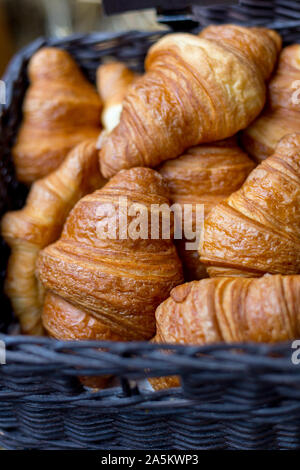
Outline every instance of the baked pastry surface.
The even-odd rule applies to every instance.
[[[133,85],[131,90],[124,100],[120,123],[104,140],[100,152],[101,171],[105,177],[110,177],[121,169],[137,166],[155,167],[164,161],[181,155],[186,149],[199,144],[217,141],[231,136],[248,126],[260,112],[265,104],[266,92],[265,81],[269,79],[281,47],[281,39],[276,32],[262,28],[247,28],[231,25],[209,27],[203,30],[199,37],[189,34],[171,34],[164,37],[151,47],[147,55],[145,63],[146,73]]]
[[[261,342],[270,343],[295,339],[300,335],[299,315],[300,311],[300,276],[296,275],[287,276],[275,275],[267,275],[258,279],[240,278],[223,278],[205,279],[184,284],[173,289],[169,298],[156,309],[156,321],[157,331],[154,341],[158,343],[188,344],[201,345],[222,342]],[[155,389],[179,386],[178,378],[172,376],[149,380]]]
[[[28,68],[30,84],[25,96],[23,104],[23,118],[12,153],[18,179],[24,183],[29,184],[38,179],[45,176],[58,167],[72,148],[82,141],[91,138],[97,138],[100,131],[100,121],[101,101],[95,89],[82,74],[79,68],[71,56],[65,51],[55,48],[42,48],[32,56]]]
[[[277,146],[274,154],[265,160],[252,171],[241,188],[226,199],[213,208],[204,223],[204,238],[200,256],[202,262],[206,265],[210,276],[237,276],[258,277],[266,273],[277,274],[296,274],[300,272],[300,171],[300,134],[292,134],[283,138]]]
[[[280,55],[279,64],[274,76],[270,82],[268,88],[268,98],[266,106],[262,113],[243,133],[242,139],[244,147],[250,155],[260,162],[269,156],[274,152],[276,145],[281,138],[288,134],[300,132],[300,44],[294,44],[283,49]]]
[[[75,147],[69,154],[59,168],[44,178],[37,181],[32,185],[24,208],[18,211],[9,212],[2,218],[2,236],[11,248],[11,254],[9,260],[5,285],[5,290],[10,299],[15,313],[19,319],[22,331],[28,334],[42,334],[41,314],[43,303],[43,290],[35,274],[36,262],[40,250],[59,238],[62,229],[69,212],[77,201],[84,195],[102,186],[105,182],[100,174],[97,157],[96,140],[92,139],[83,142]]]
[[[131,86],[137,79],[139,75],[130,70],[123,62],[111,62],[99,66],[97,70],[97,87],[103,106],[101,118],[104,129],[109,133],[119,122],[122,109],[122,103]]]
[[[148,168],[135,168],[130,170],[120,172],[101,189],[81,199],[70,213],[59,241],[45,248],[40,254],[38,264],[38,272],[45,289],[73,306],[103,323],[103,329],[109,329],[114,338],[127,341],[151,339],[155,332],[155,309],[169,294],[173,287],[183,282],[182,268],[172,239],[153,238],[137,238],[124,232],[120,225],[125,209],[128,214],[128,227],[137,220],[134,214],[137,204],[142,204],[147,212],[147,225],[151,232],[151,223],[150,210],[152,204],[169,204],[166,184],[160,174]],[[52,301],[51,315],[56,316],[55,302]],[[44,322],[45,326],[49,325],[49,317]],[[49,307],[45,303],[44,312]]]
[[[199,205],[203,204],[202,216],[206,217],[214,206],[235,191],[240,188],[255,165],[253,161],[247,156],[237,144],[235,137],[211,144],[204,144],[190,149],[183,155],[175,159],[164,162],[159,170],[168,183],[170,194],[170,201],[174,204],[179,204],[182,209],[183,234],[185,229],[184,225],[192,228],[193,233],[196,233],[196,211],[201,209]],[[186,244],[196,241],[196,236],[188,239],[184,237],[180,240],[175,240],[178,251],[183,264],[186,280],[197,280],[208,276],[205,267],[200,261],[197,248],[190,250]],[[201,231],[203,222],[197,230]],[[185,205],[191,205],[190,210]],[[200,221],[200,211],[198,217]]]

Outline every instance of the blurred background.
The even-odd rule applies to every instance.
[[[105,31],[148,30],[166,29],[168,24],[171,28],[183,31],[189,31],[194,27],[205,26],[210,23],[235,22],[250,25],[267,25],[274,28],[274,24],[269,21],[281,22],[281,28],[294,26],[293,41],[298,30],[298,38],[300,33],[300,0],[170,0],[136,0],[0,0],[0,78],[3,73],[8,62],[12,55],[22,47],[40,36],[52,36],[61,37],[75,33],[88,33],[92,31]],[[152,4],[160,6],[157,10],[153,9],[134,11],[108,16],[104,13],[103,1],[113,12],[117,5],[117,10],[126,8]],[[290,40],[287,33],[286,40]]]
[[[16,51],[39,36],[64,36],[78,32],[86,33],[92,31],[116,31],[134,29],[141,29],[154,30],[166,28],[156,22],[156,15],[154,10],[145,10],[137,12],[130,12],[120,15],[105,16],[102,0],[0,0],[0,76],[2,75],[9,60]]]

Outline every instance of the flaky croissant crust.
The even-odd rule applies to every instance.
[[[7,213],[2,220],[2,235],[12,250],[8,265],[5,286],[5,291],[11,300],[13,308],[20,321],[21,328],[24,333],[37,334],[42,334],[41,315],[43,303],[43,297],[41,288],[35,274],[36,260],[40,250],[56,240],[60,235],[64,223],[69,212],[77,201],[84,195],[102,186],[104,181],[99,171],[96,146],[96,140],[87,140],[75,147],[58,169],[46,177],[35,182],[31,187],[24,209]]]
[[[162,177],[155,171],[144,168],[136,168],[131,170],[120,172],[101,189],[81,199],[70,213],[59,241],[43,250],[39,257],[38,266],[39,276],[45,288],[86,313],[93,316],[120,338],[124,340],[149,339],[153,336],[155,327],[154,312],[159,303],[167,297],[171,289],[183,281],[181,264],[171,239],[139,239],[123,238],[110,239],[99,233],[97,227],[99,220],[111,220],[113,208],[119,209],[119,198],[126,195],[129,206],[140,203],[150,210],[151,204],[169,204],[167,197],[167,187]],[[119,212],[113,223],[119,228]],[[99,209],[106,209],[100,218]]]
[[[111,340],[116,341],[122,339],[116,335],[106,326],[94,317],[84,312],[55,294],[47,293],[45,297],[42,320],[43,320],[43,325],[48,335],[54,338],[66,341],[71,340]],[[88,376],[80,377],[80,381],[85,385],[89,387],[101,389],[107,387],[110,377],[106,376]]]
[[[162,342],[188,344],[204,344],[220,342],[243,342],[247,341],[260,342],[275,342],[288,340],[298,337],[300,333],[300,308],[300,276],[267,275],[259,279],[239,278],[233,278],[204,279],[179,286],[173,289],[169,298],[159,306],[156,312],[156,319],[157,329],[156,342]]]
[[[228,198],[212,209],[205,222],[203,247],[200,253],[202,262],[208,266],[209,276],[244,276],[257,277],[266,273],[295,274],[300,272],[300,241],[299,237],[300,229],[300,134],[293,134],[282,139],[278,145],[274,154],[263,162],[253,170],[242,187]]]
[[[114,335],[111,330],[96,318],[79,309],[55,294],[46,293],[43,311],[43,324],[49,335],[55,338],[63,340],[118,340],[121,338],[117,335]]]
[[[101,171],[105,177],[110,177],[120,169],[141,166],[155,167],[163,161],[177,157],[187,148],[203,143],[216,141],[234,135],[237,131],[246,127],[260,112],[265,102],[265,81],[271,73],[281,46],[281,41],[277,33],[264,29],[256,28],[252,29],[229,25],[225,25],[202,31],[200,37],[187,34],[175,34],[167,35],[150,48],[145,62],[146,74],[135,83],[124,101],[120,123],[103,142],[100,154]]]
[[[72,148],[82,141],[91,138],[97,138],[100,131],[100,116],[101,104],[99,96],[91,84],[87,81],[70,55],[65,51],[55,48],[43,48],[34,54],[29,63],[28,72],[30,83],[23,104],[23,120],[17,136],[17,140],[12,151],[18,179],[23,182],[29,184],[38,179],[45,176],[58,167]]]
[[[163,163],[159,170],[167,182],[170,192],[170,202],[181,205],[183,216],[183,229],[185,223],[189,223],[195,234],[196,230],[196,213],[197,205],[203,205],[203,215],[207,216],[210,211],[215,205],[235,191],[239,189],[254,166],[254,162],[247,156],[237,144],[236,138],[231,138],[211,144],[204,144],[190,149],[183,155],[177,158]],[[201,279],[207,276],[206,268],[200,261],[197,249],[193,250],[186,249],[186,243],[196,240],[181,239],[183,240],[175,240],[179,255],[183,263],[185,279],[190,280]],[[184,211],[185,204],[192,204],[191,214]]]
[[[169,298],[156,309],[156,322],[157,332],[153,341],[159,343],[170,343],[200,345],[223,342],[263,342],[270,343],[289,340],[299,337],[300,331],[300,276],[267,275],[258,279],[236,278],[223,278],[205,279],[184,284],[173,289]],[[180,381],[176,375],[149,379],[151,384],[156,389],[161,389],[180,386]]]
[[[267,104],[263,112],[243,133],[242,139],[245,149],[258,161],[265,159],[273,153],[278,142],[285,135],[300,131],[299,97],[300,63],[300,44],[294,44],[283,49],[279,59],[279,64],[275,74],[269,85]]]

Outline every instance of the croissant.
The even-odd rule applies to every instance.
[[[241,186],[250,172],[254,168],[254,164],[238,146],[235,138],[230,138],[226,140],[191,148],[183,155],[175,159],[167,161],[161,166],[159,171],[168,183],[170,194],[170,201],[174,204],[178,204],[182,207],[183,219],[183,235],[184,233],[184,222],[187,216],[191,218],[192,233],[196,233],[196,211],[197,205],[204,204],[204,216],[207,216],[211,209],[219,202],[227,197]],[[177,248],[184,267],[185,279],[190,280],[200,279],[207,277],[206,268],[200,261],[197,249],[188,249],[187,243],[195,242],[197,235],[193,238],[184,238],[176,241]],[[183,211],[186,204],[192,205],[191,213]]]
[[[103,139],[100,155],[101,171],[105,177],[110,177],[121,169],[137,166],[155,167],[164,161],[181,155],[185,149],[199,144],[212,142],[229,137],[248,126],[264,107],[266,87],[265,83],[273,70],[282,41],[276,32],[261,28],[247,28],[231,25],[208,27],[198,37],[190,34],[171,34],[164,37],[151,47],[145,61],[146,74],[134,84],[125,99],[119,125],[107,136]]]
[[[137,79],[138,75],[126,67],[125,63],[119,62],[113,62],[105,64],[99,66],[97,70],[97,89],[103,103],[102,117],[101,118],[104,129],[109,132],[119,123],[123,101],[132,83]]]
[[[62,340],[113,340],[117,341],[119,337],[111,332],[110,328],[106,326],[100,321],[94,317],[77,308],[70,303],[65,301],[60,297],[54,294],[47,293],[45,297],[43,316],[43,324],[49,336]],[[80,381],[85,385],[89,387],[101,389],[107,387],[110,377],[107,375],[103,376],[81,376]]]
[[[300,134],[292,134],[283,138],[277,146],[274,154],[265,160],[252,171],[241,188],[212,209],[204,223],[204,232],[203,243],[200,249],[201,261],[208,266],[207,270],[210,276],[236,276],[259,277],[265,273],[280,274],[296,274],[300,272],[300,147]]]
[[[258,161],[262,161],[273,153],[278,142],[283,136],[291,133],[300,132],[299,92],[300,88],[300,44],[294,44],[294,45],[284,48],[280,56],[278,68],[275,75],[269,85],[269,95],[267,105],[263,112],[243,133],[242,140],[244,147],[250,155]]]
[[[66,222],[60,239],[40,252],[38,263],[38,275],[47,292],[52,294],[45,299],[51,302],[51,307],[45,302],[43,320],[46,329],[59,338],[89,338],[93,336],[106,339],[133,340],[147,340],[154,336],[155,329],[155,309],[169,294],[172,288],[183,281],[181,264],[171,238],[163,240],[161,232],[161,219],[157,238],[135,237],[128,229],[138,221],[133,213],[137,206],[144,205],[149,236],[152,228],[150,213],[152,204],[169,206],[167,187],[161,175],[153,170],[145,168],[136,168],[120,172],[101,189],[81,199],[71,212]],[[64,313],[57,314],[62,304],[58,299],[63,299],[64,305],[70,304],[81,312],[82,320],[79,324]],[[97,332],[86,331],[86,323],[92,324],[90,317]],[[121,223],[124,216],[129,217],[125,232]]]
[[[277,275],[266,275],[258,279],[236,278],[223,278],[205,279],[184,284],[173,289],[169,298],[156,309],[156,320],[157,332],[153,342],[164,343],[194,344],[201,345],[222,342],[260,342],[271,343],[289,340],[299,337],[300,333],[300,276],[296,275],[285,276]],[[150,380],[155,389],[179,385],[178,378],[172,376]]]
[[[14,162],[18,179],[28,185],[37,179],[45,176],[58,167],[72,148],[80,142],[89,138],[97,138],[100,131],[100,116],[101,104],[99,96],[91,84],[85,79],[75,62],[67,52],[54,48],[43,48],[33,55],[29,63],[28,73],[30,85],[26,93],[23,105],[23,120],[17,136],[16,143],[12,150]]]
[[[2,220],[2,235],[12,250],[8,265],[5,286],[5,291],[11,300],[13,308],[20,321],[22,332],[32,334],[42,334],[41,314],[43,302],[43,295],[35,274],[36,260],[40,250],[56,240],[60,235],[65,220],[70,210],[81,197],[104,184],[104,181],[99,172],[98,158],[95,139],[83,142],[75,147],[66,158],[59,168],[46,177],[35,182],[31,187],[25,207],[21,210],[7,213]]]

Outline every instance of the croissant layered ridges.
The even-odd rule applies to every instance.
[[[261,115],[243,132],[242,139],[243,145],[249,154],[258,161],[265,159],[273,153],[278,142],[285,135],[300,131],[299,120],[299,91],[300,69],[300,44],[294,44],[283,49],[279,59],[278,67],[268,87],[268,99],[267,104]]]
[[[41,313],[43,302],[42,290],[35,275],[36,261],[40,250],[57,239],[60,235],[65,220],[69,212],[76,202],[85,194],[103,185],[104,181],[99,171],[95,140],[86,140],[73,149],[59,168],[48,176],[35,182],[32,186],[27,199],[25,207],[19,211],[9,212],[2,218],[2,235],[12,250],[7,270],[7,276],[5,284],[5,291],[11,300],[13,308],[20,321],[21,327],[24,333],[42,334]]]
[[[168,34],[151,47],[145,61],[146,74],[139,78],[122,63],[100,65],[97,74],[99,97],[67,52],[48,47],[35,54],[29,64],[30,85],[24,101],[24,117],[13,152],[19,180],[32,184],[24,209],[4,215],[1,233],[11,249],[5,288],[24,333],[43,334],[62,340],[150,341],[158,343],[203,345],[217,343],[263,342],[270,343],[298,338],[300,333],[300,184],[300,133],[287,135],[276,146],[279,136],[298,129],[298,109],[292,99],[300,68],[300,45],[294,45],[282,51],[278,69],[270,82],[268,102],[259,118],[255,120],[265,105],[266,83],[272,75],[282,41],[276,32],[263,28],[246,28],[234,25],[206,27],[198,36],[186,34]],[[181,209],[183,236],[179,241],[174,235],[174,214],[170,215],[169,237],[163,236],[164,210],[175,204]],[[155,389],[179,386],[179,377],[171,376],[149,380]],[[258,167],[237,144],[236,133],[243,129],[242,142],[256,159],[266,158]],[[109,376],[81,379],[85,385],[100,387],[106,386]],[[201,230],[199,249],[188,250],[187,243],[195,241]],[[101,108],[104,130],[97,144]],[[143,214],[145,234],[141,236],[142,228],[136,213]],[[184,230],[188,225],[196,236],[190,240]],[[205,219],[197,223],[199,204]],[[202,279],[183,284],[184,280]],[[185,214],[186,204],[192,209]],[[96,147],[100,141],[100,157]]]
[[[151,254],[151,261],[147,256],[143,266],[138,257],[129,260],[130,252],[120,259],[109,250],[103,252],[95,259],[83,257],[82,253],[72,250],[72,244],[69,248],[64,244],[58,244],[57,248],[51,247],[43,255],[42,262],[39,266],[39,274],[45,287],[53,291],[68,301],[75,304],[81,309],[97,318],[105,325],[125,340],[149,339],[153,336],[154,328],[154,319],[153,315],[155,308],[172,288],[173,286],[182,282],[182,278],[178,271],[179,260],[178,262],[175,249],[168,252],[164,256]],[[77,257],[82,260],[78,267],[75,262]],[[114,262],[111,262],[111,255],[114,255]],[[89,253],[92,256],[94,250]],[[172,258],[176,260],[172,264]],[[119,316],[123,316],[120,322]],[[138,273],[136,268],[138,263]]]
[[[109,328],[92,316],[82,311],[55,294],[47,293],[45,300],[45,307],[43,311],[43,323],[47,331],[50,336],[64,340],[121,340],[119,336],[113,334]],[[52,315],[54,311],[56,315]]]
[[[65,51],[55,48],[43,48],[34,54],[29,63],[28,72],[30,84],[25,96],[23,107],[23,119],[12,152],[18,179],[23,182],[29,184],[38,179],[45,176],[58,167],[72,148],[84,140],[97,137],[100,131],[100,116],[101,104],[100,99],[95,89],[84,77],[72,57]]]
[[[98,128],[93,129],[82,127],[79,131],[74,134],[72,130],[65,129],[62,136],[61,132],[46,130],[41,132],[39,128],[33,131],[30,124],[30,130],[25,123],[19,132],[18,138],[21,145],[17,143],[13,150],[14,161],[17,172],[18,179],[23,182],[27,183],[31,183],[56,170],[66,157],[69,152],[78,144],[87,139],[96,139],[100,131]],[[34,145],[34,142],[39,144]]]
[[[161,166],[159,171],[167,181],[170,192],[170,199],[185,203],[195,199],[200,201],[206,200],[213,204],[213,199],[224,198],[224,195],[232,193],[237,188],[244,182],[245,178],[255,165],[242,150],[238,146],[235,139],[231,138],[219,142],[193,147],[180,157],[166,162]]]
[[[55,234],[56,224],[58,225],[57,231],[61,231],[61,222],[68,214],[70,210],[80,197],[85,194],[104,184],[105,180],[101,177],[95,157],[96,151],[96,141],[92,139],[83,142],[76,147],[69,155],[63,164],[55,171],[46,177],[35,182],[29,192],[25,207],[19,211],[10,212],[6,214],[2,221],[2,229],[4,238],[13,243],[19,240],[30,241],[42,247],[53,241],[53,230]]]
[[[162,239],[160,234],[158,239],[120,237],[120,213],[114,210],[119,207],[120,198],[126,198],[129,209],[138,203],[143,205],[146,211],[150,213],[151,204],[165,204],[168,208],[167,187],[162,177],[152,169],[136,168],[131,170],[120,172],[101,189],[81,199],[70,213],[60,239],[41,252],[38,263],[38,272],[45,289],[87,314],[92,316],[114,335],[125,340],[151,339],[155,330],[154,312],[157,306],[168,296],[171,289],[183,281],[181,264],[171,239]],[[116,228],[115,237],[109,238],[98,230],[98,221],[113,222],[109,230]],[[135,217],[129,216],[129,224]],[[151,217],[147,217],[150,224]]]
[[[153,342],[158,343],[201,345],[223,342],[233,343],[248,342],[257,342],[270,343],[291,340],[300,336],[300,312],[299,308],[300,294],[300,276],[267,275],[258,279],[254,278],[224,278],[205,279],[188,283],[175,287],[171,292],[170,297],[159,306],[156,311],[156,323],[157,331]],[[180,386],[180,381],[178,376],[168,376],[148,379],[155,390]]]
[[[300,78],[300,44],[294,44],[284,48],[280,54],[278,66],[275,74],[272,80],[270,81],[269,86],[268,106],[273,110],[280,108],[299,112],[299,103],[293,99],[293,95],[298,95],[299,84],[297,82]]]
[[[277,33],[257,28],[253,32],[248,28],[225,25],[207,32],[204,30],[199,37],[187,34],[175,34],[167,35],[150,48],[145,63],[147,73],[134,84],[125,99],[119,125],[103,140],[100,155],[101,172],[108,178],[121,169],[136,166],[155,167],[165,160],[177,157],[187,148],[203,143],[212,142],[229,137],[245,127],[259,114],[265,103],[265,81],[269,76],[275,64],[280,47],[280,39]],[[232,41],[235,31],[241,35],[243,40]],[[251,42],[253,42],[256,56],[252,50]],[[224,32],[230,30],[228,38]]]
[[[163,74],[165,66],[169,62],[177,67],[179,65],[182,75],[172,69],[168,71],[170,75],[166,77],[178,81],[178,88],[184,84],[189,89],[188,96],[195,99],[194,103],[198,109],[199,116],[198,127],[193,131],[199,133],[195,144],[209,142],[226,138],[245,126],[247,121],[251,121],[262,107],[265,99],[264,92],[265,85],[263,79],[267,79],[273,69],[277,54],[279,50],[273,41],[268,39],[262,40],[263,31],[258,32],[257,41],[261,45],[266,41],[271,49],[269,56],[272,67],[267,73],[263,74],[261,70],[262,60],[257,68],[245,52],[245,45],[254,36],[249,34],[251,29],[234,27],[229,25],[219,27],[204,29],[198,37],[182,34],[168,35],[151,47],[146,59],[146,69]],[[238,42],[227,47],[228,38],[225,33],[223,38],[221,33],[233,28],[236,35],[237,30],[242,30],[247,39],[241,46]],[[216,111],[222,107],[227,110],[221,115]],[[258,50],[256,57],[261,59],[262,50]],[[201,75],[196,67],[201,63]],[[177,65],[177,55],[182,60]],[[237,102],[241,106],[236,110]],[[240,127],[235,130],[232,126]],[[251,74],[251,69],[256,72]],[[205,122],[202,118],[205,114]],[[240,60],[242,55],[244,61]],[[202,134],[205,128],[206,132]]]
[[[259,27],[246,28],[241,26],[231,24],[227,25],[215,25],[209,26],[200,32],[199,36],[222,44],[224,48],[229,48],[233,53],[238,54],[241,52],[243,56],[247,61],[249,68],[253,67],[252,64],[256,65],[256,73],[260,73],[264,80],[269,79],[272,73],[277,54],[281,50],[282,42],[281,38],[275,30]]]
[[[184,225],[192,227],[194,234],[202,230],[202,221],[198,221],[199,226],[197,228],[197,216],[206,217],[213,207],[241,186],[250,172],[254,167],[254,162],[238,147],[235,137],[212,144],[204,144],[190,149],[183,155],[175,159],[168,161],[161,165],[160,172],[167,182],[170,192],[170,201],[174,204],[179,204],[182,209],[182,224],[184,233]],[[192,241],[184,237],[182,240],[175,240],[180,257],[183,262],[186,280],[200,279],[207,276],[206,267],[200,262],[197,247],[193,250],[186,248],[186,244],[195,240],[196,236]],[[191,212],[185,211],[188,203],[191,208]],[[196,215],[196,210],[201,210],[201,214]]]
[[[45,297],[45,304],[43,312],[43,324],[49,336],[58,339],[67,341],[72,340],[96,340],[107,341],[105,340],[115,341],[122,340],[122,338],[112,333],[110,329],[95,318],[67,302],[55,294],[47,293]],[[80,380],[82,384],[88,387],[97,388],[101,389],[107,387],[110,377],[106,376],[81,376]]]
[[[245,131],[242,138],[243,146],[253,158],[259,162],[270,156],[274,151],[279,140],[286,135],[300,131],[299,122],[299,113],[291,109],[278,108],[274,110],[266,109],[256,122]]]
[[[201,261],[208,266],[208,271],[210,276],[236,275],[257,277],[265,273],[296,274],[300,271],[300,245],[299,236],[300,218],[299,214],[300,194],[300,166],[299,162],[300,148],[300,133],[284,137],[278,145],[274,154],[259,165],[249,176],[243,186],[226,200],[217,205],[209,214],[204,225],[204,240],[201,252]]]

